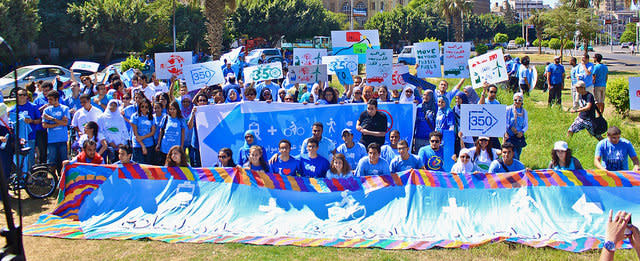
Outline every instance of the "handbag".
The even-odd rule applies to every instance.
[[[595,117],[592,122],[593,131],[595,135],[601,135],[605,133],[608,129],[608,123],[596,105],[596,110],[599,116],[600,117]]]

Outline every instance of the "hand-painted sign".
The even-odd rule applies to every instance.
[[[280,62],[272,62],[274,63],[263,64],[244,68],[244,75],[245,83],[257,82],[270,79],[279,79],[283,77],[282,66]]]
[[[498,49],[470,59],[468,61],[470,72],[472,86],[475,88],[479,88],[486,82],[489,84],[493,84],[509,80],[506,69],[506,64],[503,57],[503,53],[501,49]]]
[[[461,107],[460,130],[464,136],[474,136],[503,137],[506,130],[506,105],[488,104],[463,104]]]
[[[406,85],[407,84],[404,80],[402,76],[404,74],[409,73],[409,70],[407,65],[401,64],[394,64],[393,67],[392,79],[392,83],[389,87],[390,90],[403,89]]]
[[[443,48],[443,54],[444,78],[468,78],[469,76],[468,60],[470,56],[470,42],[445,42]]]
[[[630,109],[633,110],[640,110],[640,77],[630,77],[629,80],[629,97]]]
[[[379,34],[377,30],[359,30],[355,31],[332,31],[331,33],[332,47],[333,55],[359,55],[358,63],[363,65],[366,61],[366,51],[369,49],[380,49]]]
[[[421,78],[437,77],[441,77],[440,50],[438,42],[422,42],[413,44],[416,49],[416,64],[417,76]]]
[[[97,72],[99,68],[100,64],[99,63],[82,61],[77,61],[73,63],[70,69],[73,70],[83,70],[93,72]]]
[[[298,66],[311,65],[315,65],[322,64],[322,57],[327,56],[327,49],[301,48],[293,48],[293,65]]]
[[[188,65],[193,63],[193,59],[192,52],[170,52],[166,53],[155,53],[155,71],[157,79],[170,79],[173,75],[180,79],[184,79],[184,66]]]
[[[393,62],[393,53],[391,49],[368,49],[366,52],[366,56],[367,60],[366,65],[366,84],[372,86],[379,86],[384,85],[388,87],[392,85],[392,79],[391,79],[393,67],[392,60]]]
[[[316,83],[320,81],[327,82],[327,65],[320,64],[320,65],[295,66],[289,66],[289,76],[292,84],[299,83]]]
[[[219,61],[213,61],[209,62],[187,65],[184,67],[186,84],[189,91],[193,91],[208,86],[225,83],[225,79],[222,70],[223,62]]]
[[[358,75],[358,56],[354,55],[337,55],[335,56],[326,56],[322,57],[322,64],[327,64],[328,74],[336,74],[336,70],[346,68],[350,71],[351,75]]]
[[[341,85],[346,85],[354,84],[353,78],[349,69],[346,68],[336,69],[336,75]]]

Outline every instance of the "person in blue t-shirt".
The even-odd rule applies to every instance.
[[[400,172],[411,169],[424,169],[424,165],[420,159],[416,156],[409,153],[409,148],[408,144],[406,140],[399,140],[397,148],[398,146],[399,155],[392,159],[389,165],[391,173],[395,173]]]
[[[534,74],[533,76],[534,71],[533,70],[530,66],[530,59],[528,56],[524,56],[521,60],[521,64],[519,67],[518,75],[519,81],[520,92],[524,93],[524,94],[528,95],[530,90],[531,90],[536,86],[533,86],[533,80]]]
[[[107,108],[107,105],[111,97],[108,96],[106,86],[101,83],[97,85],[97,88],[98,94],[92,97],[91,101],[92,105],[103,111]]]
[[[353,177],[353,172],[351,168],[344,155],[340,153],[336,153],[333,157],[330,164],[331,167],[327,173],[326,178],[332,179],[341,178],[346,178]]]
[[[198,136],[198,132],[196,126],[196,119],[197,107],[198,106],[204,106],[209,104],[206,94],[200,93],[194,97],[194,104],[198,105],[193,107],[192,112],[188,121],[187,125],[192,131],[191,140],[189,141],[191,146],[189,155],[192,167],[202,167],[199,146]]]
[[[20,119],[24,119],[23,123],[29,124],[30,128],[27,137],[27,146],[32,148],[29,152],[27,158],[28,166],[32,166],[35,162],[35,158],[36,134],[38,130],[42,129],[41,120],[41,113],[36,106],[32,103],[28,101],[28,91],[22,88],[18,88],[17,93],[16,91],[17,99],[16,97],[17,106],[20,112],[20,116],[17,118],[23,121]],[[13,125],[16,121],[16,105],[9,110],[10,120]]]
[[[280,86],[272,82],[272,80],[265,80],[265,81],[260,83],[255,86],[257,95],[262,93],[262,89],[266,88],[270,89],[272,94],[277,94],[280,87]]]
[[[319,142],[318,154],[326,159],[330,159],[332,156],[332,154],[336,152],[335,148],[335,144],[328,138],[323,136],[323,124],[320,122],[315,122],[312,126],[312,136],[304,140],[301,147],[300,155],[304,155],[305,153],[306,146],[309,140],[314,139]]]
[[[561,100],[562,90],[564,85],[565,71],[564,66],[560,62],[560,56],[554,56],[554,62],[547,67],[545,72],[547,83],[549,87],[549,91],[548,104],[550,106],[554,103],[561,106]]]
[[[291,148],[291,144],[288,140],[284,139],[279,142],[279,149],[278,147],[279,154],[274,162],[270,164],[270,172],[279,174],[283,175],[294,176],[302,172],[299,170],[300,164],[300,160],[296,159],[290,155]]]
[[[592,72],[593,76],[594,96],[598,109],[602,112],[604,111],[604,103],[606,87],[608,76],[608,69],[606,65],[602,64],[602,55],[598,53],[594,54],[594,60],[595,64]]]
[[[69,110],[67,106],[60,104],[59,99],[59,93],[55,90],[50,90],[46,96],[49,103],[48,107],[44,109],[42,117],[44,119],[43,123],[43,127],[47,129],[47,135],[48,139],[47,146],[47,163],[56,167],[57,170],[61,170],[62,162],[67,159],[68,124],[70,117]]]
[[[495,160],[491,163],[489,168],[488,173],[503,173],[519,171],[526,169],[524,165],[518,160],[514,158],[515,153],[514,152],[514,145],[509,142],[504,142],[502,145],[501,158]]]
[[[177,101],[172,101],[168,107],[168,115],[163,118],[159,126],[159,132],[158,142],[156,146],[156,151],[159,151],[162,158],[165,158],[169,151],[171,147],[175,146],[179,146],[182,151],[184,147],[184,140],[186,125],[179,107],[180,107]]]
[[[578,71],[577,60],[575,57],[571,57],[570,61],[570,65],[572,66],[569,77],[571,81],[571,96],[573,101],[572,106],[573,104],[572,109],[576,109],[580,108],[578,103],[580,99],[579,95],[576,90],[574,86],[578,81],[577,73]]]
[[[336,153],[340,153],[344,155],[345,158],[349,165],[355,167],[361,158],[367,156],[367,151],[363,144],[358,142],[357,143],[353,141],[353,133],[351,129],[345,128],[342,132],[342,138],[344,142],[336,149]]]
[[[497,94],[498,88],[496,85],[492,84],[484,83],[482,92],[478,104],[500,104],[500,103],[497,99]]]
[[[385,160],[380,157],[381,149],[379,144],[374,142],[369,144],[367,148],[368,156],[363,158],[359,161],[355,171],[355,176],[358,177],[380,175],[389,175],[389,164]]]
[[[306,146],[307,153],[303,154],[299,157],[300,163],[299,168],[301,172],[301,176],[305,177],[322,178],[326,177],[326,174],[330,167],[329,161],[320,155],[318,153],[318,141],[314,139],[309,139]]]
[[[157,126],[155,125],[153,115],[151,111],[151,105],[150,100],[144,99],[138,108],[137,112],[133,113],[130,119],[132,130],[133,158],[134,161],[142,164],[153,164],[153,156],[152,151],[154,147],[155,143],[153,138],[156,132]]]
[[[593,93],[593,63],[589,62],[589,56],[590,55],[586,54],[582,57],[582,60],[580,64],[576,65],[577,67],[576,72],[576,76],[577,80],[585,82],[585,86],[587,91]]]
[[[431,170],[444,171],[443,166],[444,160],[443,153],[444,149],[441,146],[442,138],[442,134],[438,131],[434,131],[430,133],[429,138],[430,146],[425,146],[420,149],[418,153],[418,157],[427,170]]]
[[[398,142],[400,139],[400,133],[398,130],[394,129],[389,132],[389,144],[383,145],[382,144],[381,151],[381,158],[386,159],[384,160],[390,163],[392,159],[399,155],[398,146]]]
[[[258,145],[254,145],[250,147],[248,161],[244,163],[243,168],[254,171],[258,171],[269,172],[270,170],[269,164],[266,161],[264,157],[264,148]]]
[[[640,163],[633,145],[627,139],[621,138],[621,130],[615,126],[611,126],[607,132],[607,139],[603,139],[597,143],[595,151],[594,164],[597,169],[612,171],[624,170],[628,170],[628,162],[627,157],[631,158],[633,165],[633,171],[640,171]]]

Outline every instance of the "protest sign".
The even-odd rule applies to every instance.
[[[185,80],[189,91],[197,90],[201,88],[218,84],[221,84],[225,82],[225,78],[222,71],[223,62],[219,61],[212,61],[209,62],[187,65],[184,67],[185,75]]]
[[[640,77],[629,77],[629,97],[630,109],[633,110],[640,110]]]
[[[398,89],[402,90],[406,85],[407,84],[404,80],[402,76],[404,74],[409,73],[409,70],[407,65],[401,64],[394,64],[393,67],[392,79],[392,83],[389,87],[390,90],[394,90]]]
[[[497,104],[461,104],[460,125],[460,129],[464,136],[475,137],[479,136],[498,137],[503,137],[507,127],[506,118],[506,106]]]
[[[327,49],[301,48],[293,48],[293,65],[297,66],[308,65],[315,65],[322,64],[322,57],[327,56]]]
[[[353,78],[348,68],[341,68],[336,71],[336,75],[341,85],[347,85],[354,84]]]
[[[384,85],[388,87],[392,85],[392,79],[391,79],[393,67],[392,63],[393,59],[393,53],[391,49],[368,49],[366,52],[366,75],[367,73],[366,81],[367,85],[374,86],[379,86]]]
[[[292,84],[299,83],[316,83],[320,81],[327,82],[327,66],[322,64],[318,65],[296,66],[289,66],[289,74],[293,74],[290,78]]]
[[[238,62],[238,58],[241,54],[242,51],[244,47],[242,46],[234,49],[233,49],[229,52],[222,55],[219,60],[220,60],[223,64],[225,60],[230,63],[234,64]]]
[[[184,66],[188,65],[193,63],[193,59],[192,52],[169,52],[165,53],[155,53],[155,71],[157,79],[170,79],[173,75],[180,79],[184,79]]]
[[[471,81],[473,88],[477,88],[482,87],[483,83],[493,84],[509,80],[506,69],[506,64],[503,57],[503,53],[501,49],[498,49],[476,57],[469,59],[468,62],[470,73]]]
[[[378,30],[355,30],[353,31],[332,31],[331,33],[332,47],[333,55],[358,55],[358,64],[365,64],[366,60],[366,51],[370,49],[380,49],[379,33]]]
[[[413,44],[416,49],[416,64],[417,76],[420,78],[441,77],[440,50],[438,42],[422,42]]]
[[[444,78],[469,78],[468,60],[470,56],[470,42],[445,42],[443,48],[443,56]]]
[[[335,56],[326,56],[322,57],[322,64],[327,64],[328,73],[332,74],[336,74],[336,70],[346,68],[350,71],[351,75],[358,75],[358,56],[354,55],[337,55]]]
[[[98,71],[100,65],[99,63],[82,61],[75,61],[72,65],[70,69],[73,70],[83,70],[87,71],[94,72],[94,73]]]
[[[279,79],[283,77],[282,66],[281,62],[272,62],[274,63],[262,64],[258,65],[244,68],[244,75],[245,83],[257,82],[270,79]]]

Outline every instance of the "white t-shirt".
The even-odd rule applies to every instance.
[[[168,92],[168,89],[167,84],[161,81],[159,81],[158,85],[155,85],[153,81],[147,85],[155,90],[155,93],[164,92]]]
[[[474,147],[470,149],[469,154],[471,158],[470,160],[474,163],[476,171],[482,172],[483,173],[487,173],[489,169],[489,167],[492,161],[489,157],[489,155],[487,151],[483,151],[479,154],[477,158],[474,158],[476,150],[476,147]],[[493,159],[494,160],[498,159],[498,155],[497,154],[498,150],[494,148],[491,148]]]
[[[92,106],[90,110],[88,111],[83,107],[77,110],[73,116],[71,124],[71,127],[76,127],[81,131],[79,132],[84,132],[84,125],[89,122],[92,121],[97,122],[98,117],[103,113],[99,109],[93,106]]]

